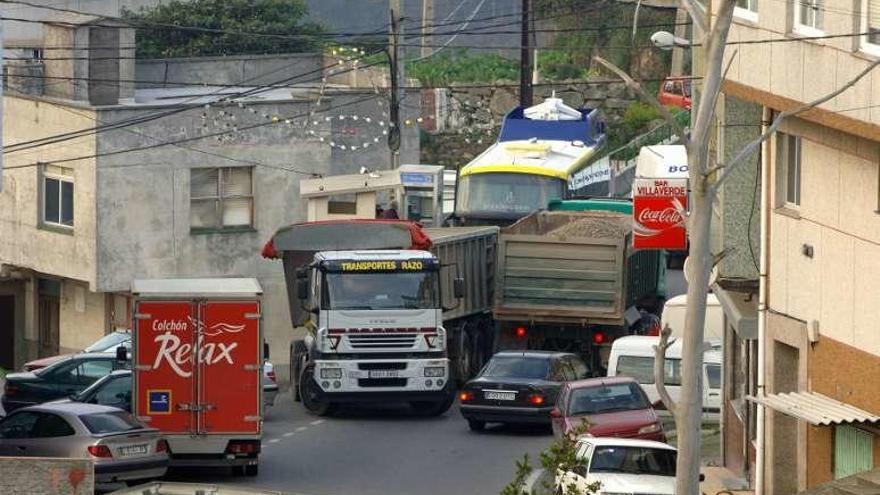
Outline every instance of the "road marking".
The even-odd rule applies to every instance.
[[[285,438],[287,438],[295,434],[293,433],[295,432],[288,432],[281,435]]]
[[[276,438],[268,440],[268,443],[276,443],[280,442],[280,439]]]
[[[326,421],[324,420],[315,420],[317,421],[312,421],[310,424],[314,426],[316,426],[321,424]]]
[[[307,430],[308,428],[304,426],[303,426],[296,428],[295,432],[299,432]]]

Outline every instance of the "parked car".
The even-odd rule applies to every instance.
[[[80,392],[99,379],[109,374],[116,369],[130,368],[130,361],[118,361],[116,355],[105,353],[82,353],[69,356],[49,366],[30,372],[15,373],[6,375],[2,404],[7,414],[19,408],[67,397]]]
[[[267,359],[264,360],[262,386],[263,390],[264,404],[267,406],[273,406],[278,395],[279,389],[273,363]]]
[[[637,379],[651,402],[661,416],[669,416],[661,402],[655,384],[653,367],[655,358],[654,346],[659,342],[659,337],[641,336],[627,336],[614,340],[609,356],[607,376],[627,376]],[[721,377],[722,355],[720,342],[708,341],[709,348],[704,352],[703,401],[703,422],[712,423],[719,421],[721,401]],[[673,400],[678,400],[681,392],[681,375],[682,341],[679,339],[667,349],[664,367],[664,380],[666,388]]]
[[[690,110],[692,105],[691,96],[691,80],[686,78],[674,77],[668,77],[661,83],[657,101],[666,106],[675,106],[686,110]]]
[[[113,407],[91,404],[67,403],[63,404],[47,404],[19,409],[0,422],[0,456],[90,458],[94,460],[96,483],[109,483],[158,478],[165,474],[169,460],[167,443],[156,429],[148,428],[134,419],[129,413]]]
[[[587,377],[589,372],[585,363],[574,354],[543,351],[503,351],[494,355],[478,376],[465,384],[460,393],[461,411],[471,430],[481,431],[488,422],[513,423],[550,424],[550,412],[554,407],[559,390],[564,382]]]
[[[627,377],[597,378],[568,382],[563,387],[555,408],[550,412],[554,437],[561,438],[570,432],[585,420],[589,421],[589,434],[598,437],[613,437],[636,438],[663,442],[666,440],[661,421],[643,390],[635,379]]]
[[[132,345],[131,333],[130,330],[116,330],[104,336],[81,351],[79,352],[88,353],[94,353],[98,352],[111,353],[116,353],[116,348],[121,345],[125,347],[130,353]],[[25,363],[23,367],[23,371],[33,371],[37,369],[43,368],[70,356],[70,354],[62,354],[60,355],[52,356],[39,359]]]
[[[556,487],[566,487],[573,485],[583,493],[588,493],[587,487],[599,482],[599,489],[595,495],[629,494],[675,495],[675,487],[676,449],[664,443],[642,440],[594,437],[581,437],[576,446],[577,458],[584,460],[584,464],[570,471],[556,471]]]

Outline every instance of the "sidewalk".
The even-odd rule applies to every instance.
[[[722,467],[714,467],[706,466],[700,470],[705,476],[705,480],[701,485],[701,492],[706,495],[754,495],[753,491],[748,489],[748,484],[746,479],[738,478],[732,472]]]

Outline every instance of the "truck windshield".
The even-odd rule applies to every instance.
[[[433,309],[439,307],[437,271],[422,271],[420,272],[330,273],[325,274],[322,307],[329,310],[356,309],[374,310],[379,309]]]
[[[551,200],[563,198],[565,181],[558,178],[518,173],[481,173],[460,177],[457,194],[456,214],[462,217],[508,219],[518,219],[534,211],[545,208]]]

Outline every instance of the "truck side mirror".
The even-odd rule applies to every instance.
[[[119,361],[127,361],[128,357],[128,351],[125,346],[121,345],[116,348],[116,360]]]
[[[455,298],[460,299],[465,296],[465,286],[463,278],[455,278],[453,281],[453,294]]]
[[[309,282],[307,278],[300,278],[298,277],[296,285],[297,297],[300,300],[304,300],[308,299],[309,291]]]
[[[268,360],[269,358],[270,360],[270,353],[269,346],[267,342],[263,342],[263,358]]]

